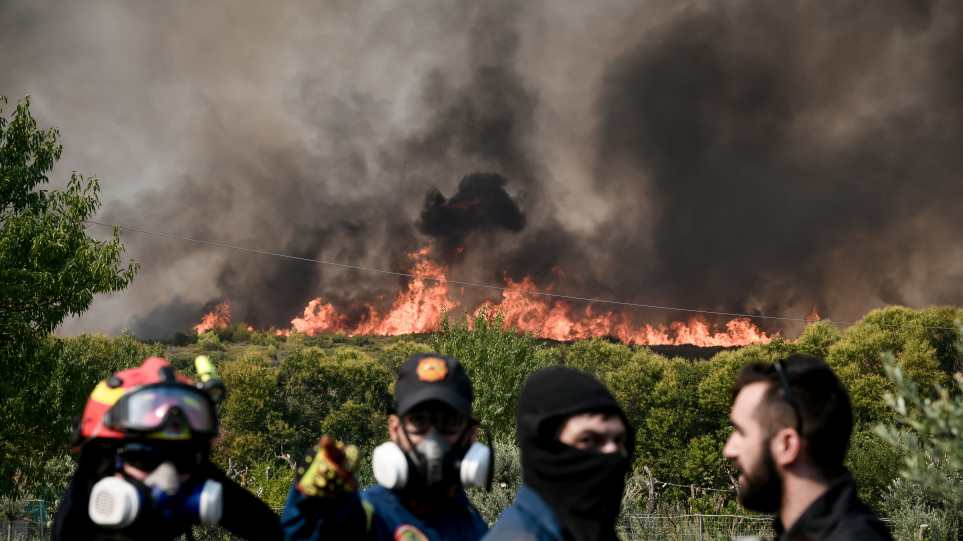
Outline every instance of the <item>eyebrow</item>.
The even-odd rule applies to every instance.
[[[595,428],[589,427],[585,427],[580,429],[576,433],[576,437],[580,437],[584,435],[589,434],[596,436],[607,436],[611,435],[613,437],[627,437],[629,431],[623,430],[611,433],[607,430],[600,430]]]

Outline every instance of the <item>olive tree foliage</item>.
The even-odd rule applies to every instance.
[[[13,521],[22,519],[26,513],[29,507],[29,499],[15,496],[0,497],[0,519],[7,523],[7,528],[5,534],[8,539],[14,539],[12,532]]]
[[[219,371],[227,389],[227,397],[219,407],[221,435],[214,448],[214,456],[222,467],[226,467],[229,458],[249,464],[274,458],[275,448],[291,441],[293,430],[284,419],[284,406],[279,389],[277,370],[270,367],[270,360],[265,354],[249,353],[235,360],[220,363]]]
[[[0,410],[0,493],[8,493],[23,483],[37,457],[48,455],[53,436],[47,400],[51,392],[52,374],[56,372],[59,343],[47,337],[67,316],[80,314],[89,307],[95,294],[122,290],[130,283],[138,267],[133,261],[124,267],[119,256],[123,250],[116,227],[108,241],[98,241],[85,235],[85,221],[91,218],[99,207],[99,180],[74,174],[65,190],[44,190],[39,187],[48,181],[47,174],[61,155],[58,129],[40,130],[29,111],[29,96],[18,103],[9,121],[3,113],[7,98],[0,95],[0,374],[0,396],[3,400]]]
[[[229,459],[243,467],[253,467],[256,463],[263,467],[290,468],[290,460],[295,462],[325,434],[329,434],[341,441],[358,445],[367,457],[374,445],[382,440],[386,431],[385,412],[390,408],[392,373],[364,352],[341,346],[329,354],[317,347],[305,347],[280,361],[280,366],[273,366],[270,358],[263,353],[249,352],[236,359],[223,361],[218,368],[228,390],[227,399],[220,405],[221,435],[213,450],[213,459],[226,468]]]
[[[286,417],[297,432],[293,445],[301,453],[316,443],[322,434],[329,434],[338,439],[364,448],[383,438],[387,426],[383,415],[391,406],[392,374],[373,358],[358,350],[341,346],[329,354],[318,348],[310,347],[289,356],[282,361],[279,371],[279,378],[286,406]]]
[[[923,485],[901,478],[892,480],[888,491],[881,497],[880,513],[890,520],[891,533],[899,541],[908,541],[920,539],[920,533],[923,532],[923,539],[930,541],[944,540],[949,541],[960,539],[963,534],[963,507],[958,506],[926,489]],[[933,464],[936,473],[959,477],[961,473],[948,471],[943,464]]]
[[[950,388],[937,384],[933,394],[927,398],[925,391],[921,392],[915,381],[904,374],[904,369],[891,354],[883,354],[883,363],[889,377],[896,389],[896,393],[886,393],[886,401],[895,413],[897,425],[880,425],[878,431],[883,438],[905,454],[905,463],[900,473],[907,480],[921,485],[926,491],[958,506],[963,505],[963,374],[957,372],[953,379],[955,384]]]
[[[898,539],[915,539],[922,535],[927,539],[959,539],[963,531],[963,375],[956,371],[952,379],[952,387],[938,382],[931,387],[919,385],[915,371],[911,376],[902,358],[886,351],[881,357],[883,367],[894,390],[885,394],[886,402],[894,414],[893,424],[878,424],[877,432],[903,459],[899,473],[901,477],[892,481],[882,499],[883,512],[893,521],[894,536]]]

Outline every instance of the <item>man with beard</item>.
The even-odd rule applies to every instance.
[[[843,464],[853,426],[851,404],[845,387],[823,359],[798,355],[771,364],[758,362],[744,366],[737,377],[731,417],[734,430],[722,452],[740,473],[738,499],[747,509],[778,513],[773,524],[780,540],[891,540],[890,535],[883,524],[858,497],[854,481]]]
[[[620,509],[626,475],[631,467],[630,458],[634,449],[634,439],[623,411],[606,387],[592,376],[566,367],[553,367],[535,372],[527,380],[520,394],[516,408],[517,431],[520,448],[524,483],[516,495],[516,503],[506,509],[484,541],[617,541],[615,525]]]
[[[282,515],[282,523],[287,540],[376,539],[404,541],[478,540],[487,532],[488,526],[468,501],[463,487],[490,485],[493,456],[489,447],[475,442],[480,422],[472,417],[473,390],[471,381],[456,358],[433,354],[414,354],[401,368],[395,388],[394,411],[387,421],[390,439],[372,452],[372,469],[378,484],[359,493],[354,473],[360,454],[355,446],[341,444],[326,436],[300,463]]]

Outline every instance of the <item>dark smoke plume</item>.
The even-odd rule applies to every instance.
[[[459,184],[457,193],[448,200],[438,190],[429,191],[418,225],[419,231],[440,241],[445,259],[450,262],[458,260],[462,252],[466,249],[465,236],[468,232],[475,230],[504,230],[519,232],[525,226],[525,217],[517,201],[506,192],[507,179],[495,173],[475,173],[464,177]]]
[[[959,76],[945,76],[962,62],[960,5],[892,1],[867,12],[850,3],[742,1],[686,10],[616,59],[609,68],[597,105],[600,118],[598,188],[622,209],[604,241],[612,254],[617,245],[624,263],[613,278],[618,283],[651,283],[650,298],[691,307],[779,313],[790,307],[816,303],[838,319],[855,317],[882,303],[920,304],[911,292],[919,282],[918,266],[944,259],[933,247],[956,248],[963,215],[951,210],[963,203],[963,184],[955,181],[963,165]],[[960,287],[943,284],[929,289],[926,302],[960,303]],[[639,213],[635,201],[653,200],[649,213]]]
[[[103,178],[104,222],[295,256],[405,272],[413,263],[407,255],[434,241],[449,278],[498,285],[527,276],[564,294],[641,303],[802,318],[817,304],[823,317],[849,321],[887,303],[961,305],[963,127],[963,5],[951,0],[860,2],[737,0],[562,2],[451,2],[417,5],[238,1],[229,9],[213,3],[9,0],[0,7],[0,92],[15,98],[30,93],[41,125],[60,125],[66,152],[54,178],[67,179],[72,168]],[[99,299],[86,317],[66,324],[62,332],[133,330],[144,337],[164,337],[198,323],[204,304],[229,298],[234,320],[287,328],[310,299],[320,296],[357,319],[369,302],[384,310],[408,283],[402,278],[126,233],[123,241],[142,269],[129,292]],[[682,312],[632,311],[637,322],[659,323],[686,317]],[[494,296],[490,290],[467,290],[464,306]],[[802,324],[779,327],[793,337]]]

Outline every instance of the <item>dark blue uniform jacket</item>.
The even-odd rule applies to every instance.
[[[523,484],[518,491],[515,504],[505,509],[496,523],[485,537],[483,541],[564,541],[561,525],[554,512],[542,498],[533,490]]]
[[[375,485],[350,497],[346,503],[338,503],[306,497],[292,486],[281,518],[286,540],[363,540],[432,541],[458,540],[477,541],[488,531],[488,525],[469,503],[462,487],[458,486],[453,497],[443,502],[435,502],[421,509],[416,501],[402,502],[402,493]]]

